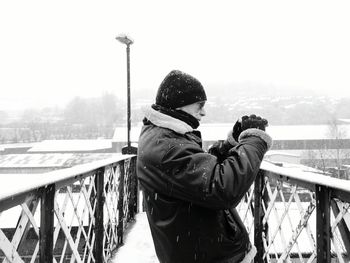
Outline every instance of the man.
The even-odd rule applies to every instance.
[[[156,101],[152,108],[147,110],[139,141],[137,165],[137,173],[144,195],[145,207],[157,255],[160,263],[184,263],[199,262],[222,263],[251,262],[257,250],[251,245],[247,232],[235,208],[255,179],[264,155],[272,143],[271,137],[263,131],[268,122],[254,115],[244,118],[242,123],[237,121],[227,140],[222,143],[218,143],[207,153],[203,151],[200,133],[196,130],[202,117],[206,114],[204,107],[207,98],[203,87],[199,81],[191,76],[178,70],[174,70],[168,74],[162,82],[157,92]]]

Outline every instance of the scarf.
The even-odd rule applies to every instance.
[[[163,107],[153,103],[152,108],[155,110],[172,117],[182,121],[186,123],[192,127],[193,129],[197,129],[199,126],[199,122],[196,118],[189,114],[181,110],[177,110]]]

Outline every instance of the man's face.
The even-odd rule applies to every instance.
[[[178,109],[183,111],[191,115],[197,119],[199,121],[201,121],[201,118],[206,115],[206,112],[204,108],[205,104],[205,101],[200,101],[202,102],[198,102],[188,105],[178,108]]]

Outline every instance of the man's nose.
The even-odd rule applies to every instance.
[[[206,112],[204,108],[202,108],[200,114],[202,115],[200,116],[205,116],[206,114]]]

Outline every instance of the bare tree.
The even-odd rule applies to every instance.
[[[342,145],[343,141],[346,137],[346,131],[339,123],[336,117],[333,117],[330,121],[328,125],[328,138],[334,140],[334,144],[333,151],[329,151],[334,154],[332,159],[336,160],[335,161],[335,165],[337,172],[337,177],[340,178],[341,167],[343,163],[343,159],[345,158],[347,154],[345,150],[343,149]]]
[[[341,174],[342,166],[344,163],[344,159],[349,158],[350,152],[343,147],[342,145],[346,136],[346,131],[343,126],[339,124],[339,122],[335,116],[333,116],[328,123],[327,128],[325,135],[327,140],[322,143],[320,143],[318,149],[312,150],[308,150],[304,153],[307,160],[308,165],[309,165],[323,171],[325,173],[332,171],[335,177],[341,178]],[[332,169],[330,168],[335,167]]]

